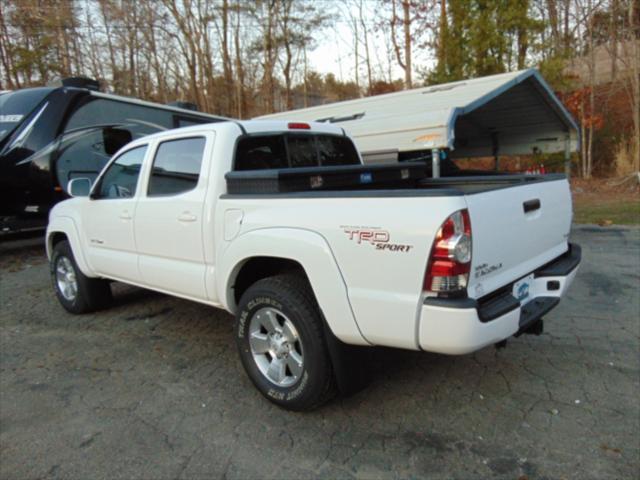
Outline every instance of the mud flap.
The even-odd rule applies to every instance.
[[[325,336],[333,368],[337,386],[339,391],[342,396],[350,396],[364,389],[370,384],[372,377],[371,361],[373,350],[371,347],[356,346],[347,344],[339,340],[324,321]]]

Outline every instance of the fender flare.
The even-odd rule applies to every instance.
[[[348,297],[347,286],[327,241],[319,234],[310,230],[294,228],[264,228],[250,231],[237,237],[219,253],[217,275],[218,297],[229,312],[235,313],[237,308],[234,296],[233,287],[237,275],[246,261],[256,257],[275,257],[294,261],[300,264],[308,277],[312,289],[329,328],[338,339],[348,344],[361,345],[370,345],[359,330]]]
[[[46,239],[46,249],[47,257],[50,261],[53,247],[52,241],[53,237],[56,233],[61,233],[65,235],[69,242],[75,259],[78,266],[82,273],[88,277],[93,277],[94,275],[87,261],[83,251],[78,231],[72,218],[57,216],[52,218],[47,228]]]

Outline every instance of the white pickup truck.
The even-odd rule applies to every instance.
[[[276,404],[294,410],[307,410],[320,405],[340,389],[348,388],[349,346],[384,346],[462,355],[520,334],[541,331],[541,317],[556,305],[573,280],[580,262],[580,247],[568,242],[572,213],[569,186],[565,176],[469,175],[453,170],[449,177],[412,179],[409,169],[394,165],[401,181],[376,184],[377,167],[362,166],[357,150],[341,128],[328,124],[308,124],[277,121],[229,121],[164,132],[135,140],[115,155],[92,186],[88,179],[73,179],[68,188],[74,197],[57,205],[51,212],[47,233],[47,250],[55,292],[62,306],[74,314],[105,307],[111,298],[110,282],[116,280],[221,308],[236,316],[235,335],[244,369],[259,391]],[[348,186],[327,188],[332,173],[356,172],[358,181]],[[269,190],[288,174],[295,174],[291,192]]]

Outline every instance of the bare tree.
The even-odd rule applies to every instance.
[[[411,4],[410,0],[391,0],[392,4],[391,36],[397,61],[399,65],[405,72],[405,88],[412,88],[412,58],[411,49],[412,45],[411,32]],[[396,35],[396,27],[401,24],[403,28],[403,47],[401,48]],[[402,18],[398,16],[397,5],[398,1],[402,9]]]
[[[368,88],[368,92],[370,95],[371,91],[373,82],[370,50],[369,35],[369,27],[367,23],[367,17],[365,13],[364,4],[364,0],[358,0],[358,14],[359,20],[363,34],[364,51],[365,59],[365,63],[367,74]]]
[[[278,20],[281,0],[257,0],[255,9],[253,13],[261,30],[261,40],[259,46],[262,52],[262,78],[261,85],[262,101],[264,108],[267,112],[275,111],[275,67],[279,50],[277,42],[275,40],[275,31]]]
[[[623,83],[632,107],[633,134],[632,163],[633,170],[640,173],[640,8],[635,0],[627,0],[627,20],[623,26],[624,30],[623,35],[624,40],[621,45],[620,61],[625,65]]]
[[[391,18],[389,22],[391,29],[391,39],[398,64],[404,71],[404,78],[405,88],[411,88],[413,84],[412,75],[411,49],[412,41],[411,28],[413,20],[411,15],[412,5],[411,0],[391,0]],[[401,40],[398,40],[397,29],[402,24],[402,35]],[[398,8],[402,9],[402,17],[399,17]]]
[[[233,34],[234,38],[235,62],[236,71],[235,72],[236,109],[238,118],[244,118],[248,111],[245,90],[245,70],[242,55],[242,44],[240,39],[241,33],[241,20],[243,11],[240,2],[236,2],[233,7],[233,10],[235,14],[234,30]]]
[[[282,63],[282,70],[285,82],[285,108],[290,111],[293,107],[292,90],[292,69],[294,61],[294,44],[296,41],[295,23],[297,19],[293,15],[293,0],[283,0],[282,7],[282,11],[279,17],[279,38],[284,49],[284,59]]]
[[[0,89],[6,88],[11,89],[20,88],[21,84],[17,69],[14,64],[14,48],[11,35],[9,33],[8,25],[8,20],[5,13],[8,2],[7,0],[0,0],[0,61],[6,74],[0,77]]]

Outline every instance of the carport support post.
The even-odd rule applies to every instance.
[[[440,160],[439,149],[435,148],[431,150],[432,156],[432,177],[435,178],[439,178],[440,176]]]
[[[495,171],[499,171],[500,167],[499,152],[498,132],[492,132],[491,136],[492,140],[492,151],[494,158],[494,167]]]
[[[570,150],[570,139],[569,135],[566,135],[565,138],[564,161],[564,168],[566,177],[569,178],[571,173]]]

